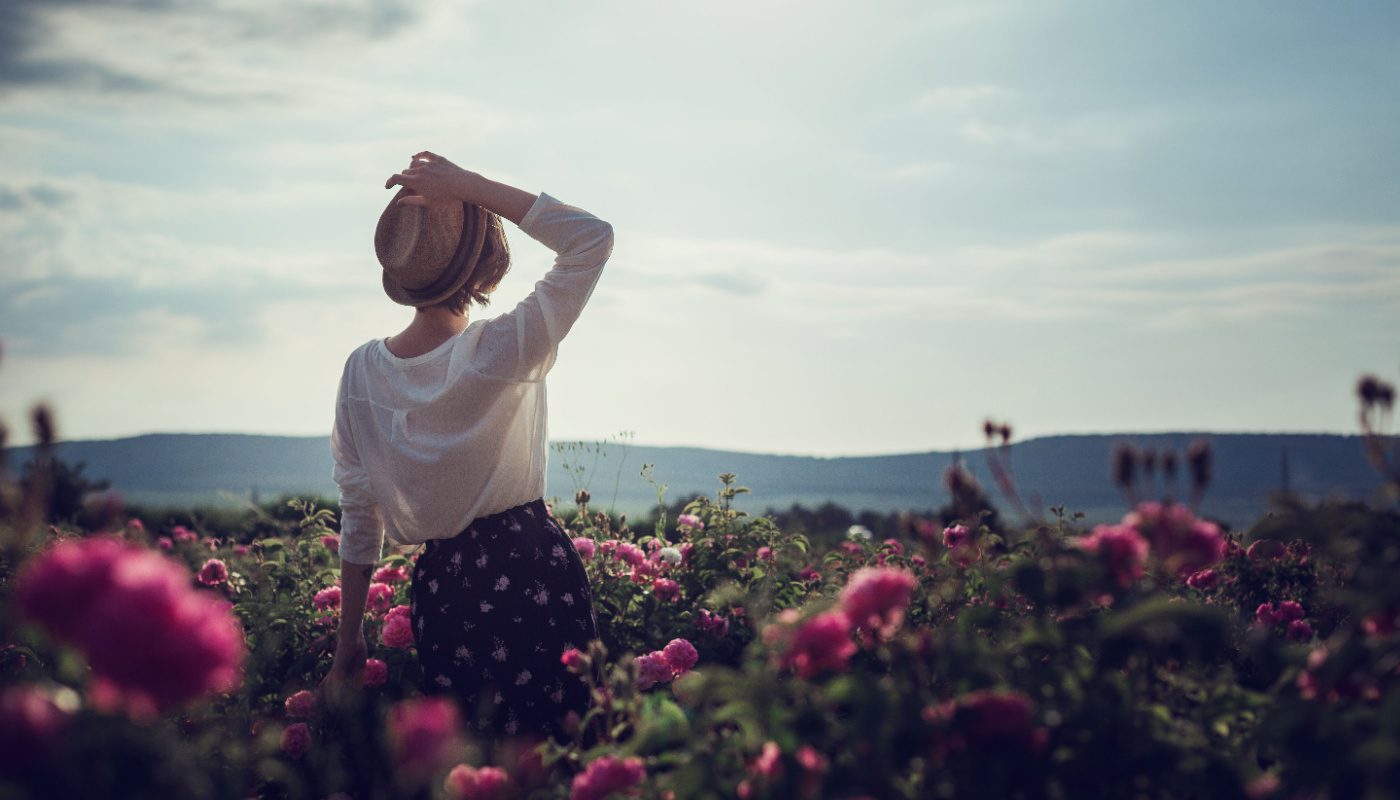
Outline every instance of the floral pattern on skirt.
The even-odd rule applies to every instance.
[[[427,542],[416,563],[411,588],[411,618],[425,694],[455,696],[479,737],[496,738],[519,735],[552,736],[563,741],[562,720],[571,709],[582,716],[592,703],[585,682],[562,666],[560,656],[568,647],[583,649],[598,635],[591,590],[582,560],[568,533],[554,520],[541,499],[477,520],[455,537]]]

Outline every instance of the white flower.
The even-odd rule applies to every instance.
[[[659,553],[659,557],[664,561],[671,565],[679,565],[682,560],[682,555],[678,549],[674,547],[667,546],[660,549]]]
[[[871,540],[873,536],[872,532],[864,526],[856,524],[849,527],[847,531],[847,538],[851,540]]]

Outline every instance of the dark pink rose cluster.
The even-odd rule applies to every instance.
[[[413,698],[399,702],[390,711],[388,718],[388,732],[398,766],[410,778],[420,781],[447,764],[459,737],[459,712],[453,700],[444,696]]]
[[[839,597],[839,605],[854,630],[871,630],[881,639],[889,639],[902,623],[905,612],[917,582],[912,574],[900,568],[878,567],[865,567],[852,574]]]
[[[661,650],[654,651],[637,657],[638,670],[638,688],[644,690],[661,683],[667,683],[692,669],[699,660],[698,652],[687,639],[674,639]]]
[[[189,569],[154,552],[107,536],[61,542],[27,563],[18,580],[17,595],[22,614],[44,626],[57,639],[77,647],[85,654],[94,674],[93,701],[101,707],[123,707],[136,716],[149,716],[209,693],[230,691],[238,685],[246,649],[242,630],[227,601],[194,587]]]
[[[811,678],[823,672],[844,670],[858,649],[852,640],[850,619],[839,609],[822,612],[799,624],[800,612],[796,609],[786,609],[778,614],[777,623],[768,625],[763,632],[763,642],[780,650],[776,656],[779,669],[795,668],[800,677]]]
[[[489,766],[477,768],[466,764],[459,764],[450,771],[445,779],[444,787],[450,800],[494,800],[503,796],[508,779],[507,773],[502,768]]]
[[[229,571],[225,563],[219,559],[208,559],[197,573],[197,580],[202,584],[209,586],[216,586],[227,582],[229,577]]]
[[[700,630],[715,638],[723,638],[728,634],[729,626],[729,619],[726,615],[714,613],[702,608],[699,612],[698,618],[696,623]]]
[[[570,794],[570,800],[602,800],[612,794],[625,792],[645,780],[646,776],[645,768],[641,759],[636,757],[620,758],[612,756],[603,756],[589,763],[585,771],[573,777]]]
[[[938,738],[939,746],[946,752],[956,752],[969,749],[998,748],[1012,747],[1030,752],[1039,752],[1047,742],[1047,732],[1034,726],[1034,708],[1028,696],[1016,690],[977,690],[941,704],[924,708],[923,718],[943,730],[945,735]]]
[[[1134,527],[1127,525],[1097,525],[1089,535],[1077,539],[1075,544],[1085,552],[1097,554],[1118,585],[1122,587],[1130,586],[1143,574],[1149,551],[1149,544]]]
[[[1304,618],[1306,614],[1305,609],[1295,601],[1282,601],[1277,607],[1272,603],[1263,603],[1256,608],[1256,620],[1260,625],[1270,628],[1282,628],[1289,639],[1296,641],[1305,641],[1312,638],[1313,631],[1309,623]]]
[[[388,584],[402,583],[409,581],[409,575],[405,565],[399,565],[397,566],[385,566],[378,569],[374,574],[372,580],[379,583]]]
[[[1227,543],[1218,526],[1208,521],[1196,518],[1187,506],[1179,503],[1161,503],[1150,501],[1139,504],[1134,511],[1124,516],[1122,524],[1136,528],[1149,543],[1153,554],[1167,573],[1183,578],[1219,563],[1226,555]]]

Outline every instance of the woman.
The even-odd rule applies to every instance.
[[[581,209],[484,178],[430,152],[419,153],[385,185],[403,187],[380,217],[374,238],[386,292],[393,301],[416,308],[412,322],[396,336],[369,341],[350,354],[341,379],[331,446],[341,498],[342,615],[337,650],[323,688],[360,682],[368,650],[362,626],[368,587],[386,537],[399,544],[425,543],[412,571],[410,620],[426,693],[455,695],[482,737],[563,735],[561,721],[570,710],[582,715],[590,702],[585,684],[562,667],[559,656],[569,647],[583,648],[597,635],[590,588],[578,551],[543,504],[547,450],[545,377],[554,362],[557,347],[585,305],[612,249],[612,226]],[[515,309],[488,320],[467,321],[468,305],[484,305],[510,265],[501,217],[557,253],[553,267]]]

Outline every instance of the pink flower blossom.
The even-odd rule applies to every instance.
[[[211,552],[217,550],[219,546],[219,541],[213,537],[206,536],[202,538],[202,542]]]
[[[364,678],[364,685],[367,687],[375,687],[380,686],[387,682],[388,676],[388,670],[386,662],[375,658],[370,658],[365,661]]]
[[[591,538],[585,537],[575,537],[572,541],[582,560],[586,562],[591,560],[595,553],[595,543]]]
[[[900,541],[894,538],[886,538],[883,543],[886,547],[894,553],[900,555],[904,554],[904,546]]]
[[[313,599],[313,606],[318,610],[338,609],[340,607],[342,591],[340,587],[336,586],[330,586],[316,593]]]
[[[451,800],[494,800],[502,796],[502,791],[508,780],[507,774],[502,768],[489,766],[477,768],[464,764],[458,764],[448,774],[443,784]]]
[[[647,777],[642,759],[635,757],[623,759],[612,756],[602,756],[589,764],[583,773],[574,776],[571,787],[570,800],[601,800],[614,792],[623,792],[640,783]]]
[[[225,563],[218,559],[208,559],[197,574],[198,582],[208,586],[214,586],[222,584],[228,580],[229,572]]]
[[[677,675],[687,672],[695,666],[699,659],[698,652],[692,644],[685,639],[677,638],[668,643],[662,652],[665,658]]]
[[[379,569],[374,573],[372,581],[387,584],[400,583],[408,581],[409,577],[408,571],[404,565],[397,566],[386,566]]]
[[[372,613],[385,613],[393,603],[394,595],[393,587],[385,583],[373,582],[368,588],[366,602],[367,609]]]
[[[726,616],[714,613],[702,608],[699,612],[699,619],[696,623],[701,630],[716,638],[722,638],[728,634],[729,621]]]
[[[760,753],[751,766],[751,774],[769,779],[775,779],[781,776],[782,772],[781,749],[776,742],[770,740],[765,742]]]
[[[865,567],[853,574],[840,594],[839,605],[855,629],[870,629],[883,638],[889,638],[901,624],[913,590],[917,582],[912,574],[899,568]]]
[[[681,555],[682,563],[688,563],[690,559],[690,555],[694,547],[693,543],[689,542],[683,542],[677,549]]]
[[[587,661],[584,653],[576,648],[567,648],[561,655],[561,664],[573,673],[578,673],[587,668]]]
[[[280,742],[281,750],[292,758],[299,759],[309,750],[312,740],[310,728],[306,723],[298,722],[288,726],[283,731]]]
[[[381,643],[385,646],[398,649],[408,649],[414,645],[414,638],[410,618],[405,615],[392,615],[386,617],[381,632]]]
[[[1280,621],[1273,603],[1261,603],[1256,609],[1256,621],[1262,625],[1271,627]]]
[[[705,526],[703,522],[698,516],[690,514],[680,514],[677,519],[677,525],[679,530],[691,530],[696,531],[703,530]]]
[[[1220,575],[1218,571],[1213,569],[1207,569],[1191,574],[1186,580],[1187,585],[1198,590],[1205,591],[1212,589],[1219,585],[1220,581]]]
[[[616,546],[614,555],[618,559],[634,567],[640,567],[646,563],[646,556],[644,552],[634,544],[620,541]]]
[[[816,615],[802,624],[793,632],[770,626],[770,630],[780,631],[779,636],[765,638],[790,639],[781,654],[779,664],[781,668],[795,667],[802,678],[810,678],[826,670],[844,670],[857,648],[850,638],[851,624],[848,615],[838,609]],[[780,613],[779,621],[786,621]]]
[[[173,541],[168,537],[162,536],[158,538],[157,543],[160,549],[167,552],[173,551]]]
[[[1097,525],[1090,534],[1075,541],[1076,545],[1086,552],[1097,554],[1120,587],[1128,587],[1142,575],[1149,550],[1149,544],[1133,527],[1122,525]]]
[[[454,701],[444,696],[414,698],[399,702],[389,711],[388,732],[399,768],[410,777],[424,779],[443,766],[453,750],[459,735],[459,715]]]
[[[132,518],[127,522],[127,526],[132,530],[137,532],[141,532],[145,530],[144,522],[138,518]]]
[[[1291,640],[1296,641],[1305,641],[1311,639],[1313,634],[1313,630],[1309,623],[1301,619],[1297,619],[1289,622],[1286,632],[1287,637]]]
[[[291,718],[300,719],[307,719],[313,717],[316,712],[316,697],[311,691],[301,690],[286,698],[284,705],[286,715]]]
[[[339,536],[334,534],[329,534],[321,537],[321,544],[332,552],[338,553],[339,543]]]
[[[1183,578],[1219,563],[1225,557],[1227,542],[1215,524],[1195,517],[1187,506],[1177,503],[1165,504],[1149,501],[1139,504],[1134,511],[1125,515],[1121,524],[1137,529],[1150,544],[1152,551],[1167,572]]]
[[[196,533],[181,525],[177,525],[171,530],[171,535],[176,543],[195,541],[198,537]]]
[[[233,546],[233,551],[236,555],[243,556],[248,555],[250,548],[244,544],[237,544]]]
[[[636,657],[638,668],[638,688],[644,690],[650,688],[659,683],[669,682],[674,676],[674,671],[670,663],[661,651],[656,651]]]
[[[398,605],[389,609],[389,610],[386,614],[386,619],[398,616],[402,616],[408,619],[411,615],[411,606],[407,605]]]
[[[773,560],[773,556],[772,549],[766,545],[758,548],[754,555],[757,561],[769,561]]]
[[[942,534],[944,547],[951,549],[956,548],[967,542],[970,537],[970,531],[965,525],[959,524],[955,524],[950,526],[945,527]]]
[[[1282,601],[1278,607],[1278,618],[1280,622],[1300,620],[1306,616],[1304,609],[1297,601]]]
[[[107,537],[62,541],[24,565],[15,585],[20,612],[43,626],[55,637],[82,650],[94,674],[93,701],[110,709],[125,707],[131,714],[144,717],[206,694],[232,690],[239,681],[246,652],[243,632],[227,601],[195,588],[189,569],[152,551]]]
[[[680,585],[674,580],[663,578],[658,578],[654,580],[652,585],[654,594],[658,599],[663,601],[672,602],[678,599],[680,592]]]
[[[977,747],[1015,745],[1029,748],[1034,744],[1035,734],[1032,728],[1032,703],[1026,695],[1017,691],[980,690],[968,693],[957,699],[956,725],[970,746]]]

